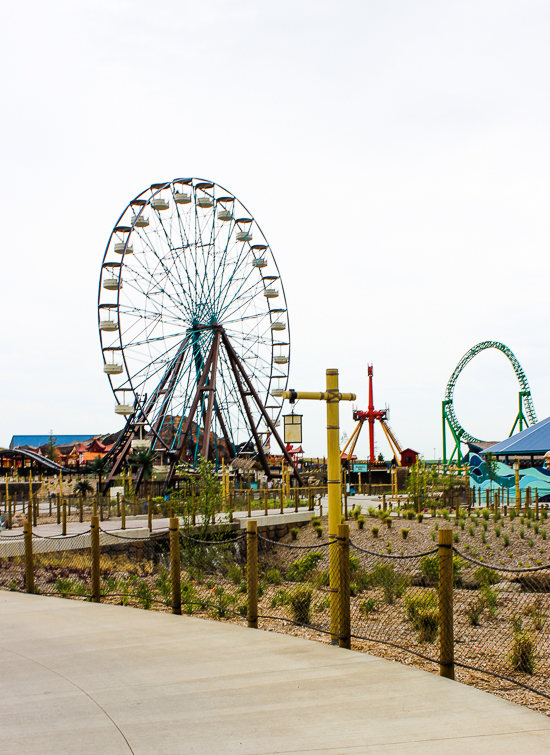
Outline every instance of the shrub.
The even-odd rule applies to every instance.
[[[418,513],[416,517],[418,522],[418,523],[422,523],[424,516],[422,513]]]
[[[375,508],[373,507],[369,507],[367,510],[369,516],[371,517],[375,517],[377,516],[377,512]]]
[[[410,530],[402,527],[401,532],[402,537],[405,541],[407,539],[409,534]]]
[[[474,527],[471,524],[468,528],[468,532],[471,537],[474,537],[475,533]]]
[[[135,589],[134,595],[139,601],[144,609],[147,610],[151,607],[153,600],[153,594],[151,589],[148,583],[144,580],[140,580],[137,585]]]
[[[480,590],[484,604],[487,608],[491,616],[496,616],[496,609],[498,601],[498,593],[487,584],[480,588]]]
[[[494,512],[493,519],[495,523],[499,521],[501,517],[501,515],[499,511],[498,510]]]
[[[546,621],[546,616],[542,610],[542,605],[540,596],[536,598],[533,604],[525,610],[526,615],[530,616],[532,620],[534,629],[538,631],[541,631]]]
[[[439,615],[436,594],[431,592],[425,594],[411,597],[406,600],[406,609],[407,615],[413,626],[418,631],[418,643],[428,642],[431,643],[436,639],[439,627]]]
[[[391,528],[392,524],[392,520],[390,516],[388,516],[383,520],[386,525],[388,529]]]
[[[481,540],[483,544],[486,544],[487,542],[486,535],[484,531],[481,536]]]
[[[279,605],[283,606],[288,604],[290,599],[289,593],[285,589],[277,590],[271,600],[271,608],[275,608],[279,606]]]
[[[279,569],[275,568],[271,568],[266,572],[265,579],[268,584],[280,585],[282,582],[282,577]]]
[[[533,527],[535,534],[539,535],[539,524],[537,523],[535,523]]]
[[[233,584],[238,585],[241,583],[243,577],[241,568],[235,563],[229,565],[227,572],[227,577]]]
[[[300,589],[289,598],[289,602],[293,619],[300,624],[311,624],[311,609],[312,591],[308,589]]]
[[[528,543],[529,547],[533,547],[534,543],[533,539],[531,538],[529,538]]]
[[[379,527],[373,526],[371,530],[373,537],[377,538],[378,536],[379,531]]]
[[[529,674],[533,673],[536,666],[533,640],[528,631],[523,630],[521,620],[516,617],[512,621],[513,634],[512,649],[509,658],[510,664],[514,670]]]
[[[496,537],[500,537],[501,533],[501,527],[497,525],[495,528],[495,535]]]
[[[456,544],[458,544],[460,540],[459,534],[458,532],[454,532],[453,535],[453,542]]]
[[[509,512],[509,518],[511,522],[513,522],[516,516],[516,513],[514,509],[512,508]]]
[[[416,514],[414,510],[412,509],[408,509],[403,512],[404,517],[408,520],[411,520],[415,518]]]
[[[472,601],[466,610],[466,614],[468,621],[471,626],[479,626],[480,622],[480,618],[483,610],[484,605],[482,600],[479,599]]]
[[[365,517],[361,515],[357,517],[357,524],[359,529],[363,529],[365,524]]]
[[[214,602],[214,615],[219,618],[225,618],[227,614],[227,610],[228,606],[235,602],[235,598],[230,594],[225,592],[224,588],[221,585],[214,588],[214,595],[216,599]]]
[[[541,530],[541,538],[544,540],[548,539],[547,538],[547,533],[546,529],[542,529],[544,530]]]
[[[523,526],[520,530],[519,534],[521,539],[524,539],[525,535],[525,532]]]
[[[487,521],[490,517],[490,513],[489,509],[485,508],[481,511],[481,515],[482,514],[484,520]]]
[[[315,529],[315,527],[320,525],[321,523],[320,518],[317,516],[313,516],[310,521],[311,524],[314,529]]]
[[[288,581],[301,582],[307,579],[315,569],[317,565],[323,558],[323,554],[319,552],[308,552],[305,555],[293,562],[287,572],[286,576]]]
[[[162,567],[160,571],[159,570],[159,575],[155,582],[155,586],[163,598],[166,604],[170,606],[172,597],[171,594],[171,585],[170,574],[167,568]]]
[[[496,571],[493,570],[488,567],[483,566],[478,568],[474,573],[474,578],[479,584],[483,586],[487,585],[491,586],[499,582],[499,577]]]
[[[60,593],[63,598],[66,598],[74,591],[73,586],[73,580],[61,577],[59,577],[55,582],[54,586],[56,591]]]
[[[363,601],[360,608],[361,612],[365,615],[366,618],[369,618],[369,615],[376,610],[377,606],[376,602],[374,598],[370,598]]]
[[[486,533],[488,528],[488,524],[487,521],[484,520],[482,523],[482,528],[485,533]]]
[[[377,564],[371,573],[370,578],[370,582],[373,587],[379,587],[383,590],[385,602],[389,605],[393,604],[394,600],[402,596],[409,583],[408,577],[404,575],[396,573],[393,566],[385,564]]]
[[[459,525],[460,525],[460,529],[463,530],[465,529],[465,520],[463,519],[461,519]]]
[[[446,509],[444,509],[442,513],[443,518],[448,522],[450,521],[450,515],[448,510]]]
[[[508,547],[510,544],[510,538],[508,534],[504,532],[503,537],[503,543],[505,547]]]
[[[290,532],[292,540],[296,540],[298,536],[299,530],[299,528],[295,527],[293,528],[291,528]]]
[[[424,556],[421,560],[420,565],[421,573],[431,582],[438,584],[439,574],[439,558],[437,554],[431,557],[429,556]],[[455,586],[459,585],[461,581],[461,573],[464,562],[456,555],[453,559],[453,581]]]

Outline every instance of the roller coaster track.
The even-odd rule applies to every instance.
[[[447,421],[456,443],[484,442],[466,432],[459,422],[454,409],[453,399],[455,385],[460,374],[467,364],[477,355],[486,349],[493,348],[502,352],[508,359],[512,365],[520,386],[519,399],[519,411],[510,435],[513,433],[519,421],[521,431],[523,421],[527,425],[536,423],[537,419],[527,378],[519,362],[512,351],[505,345],[499,342],[491,341],[485,341],[477,344],[464,355],[456,367],[448,382],[443,403],[443,422]],[[523,415],[523,406],[527,416]]]

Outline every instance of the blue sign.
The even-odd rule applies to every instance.
[[[368,472],[368,464],[353,464],[353,472],[361,473],[364,472]]]

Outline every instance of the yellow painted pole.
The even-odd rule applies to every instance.
[[[67,503],[65,499],[63,499],[62,508],[62,535],[67,535]]]
[[[269,491],[266,487],[263,492],[264,500],[264,515],[268,517],[268,497]]]
[[[294,400],[317,400],[326,401],[327,409],[327,475],[329,540],[331,544],[329,548],[329,572],[331,607],[331,644],[339,645],[339,626],[340,622],[339,607],[339,587],[340,581],[337,533],[340,522],[341,498],[341,469],[339,439],[339,401],[355,401],[356,395],[352,393],[339,393],[338,369],[326,369],[326,392],[309,392],[283,391],[283,398]]]

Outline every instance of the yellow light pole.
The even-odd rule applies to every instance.
[[[339,401],[355,401],[356,395],[352,393],[339,393],[338,370],[334,369],[326,369],[326,392],[307,392],[283,391],[283,398],[292,400],[315,400],[326,401],[327,409],[327,459],[328,473],[327,477],[328,499],[328,525],[330,546],[329,547],[329,570],[331,594],[331,644],[339,645],[339,626],[340,612],[338,587],[339,589],[338,529],[341,513],[341,469],[339,439]]]

